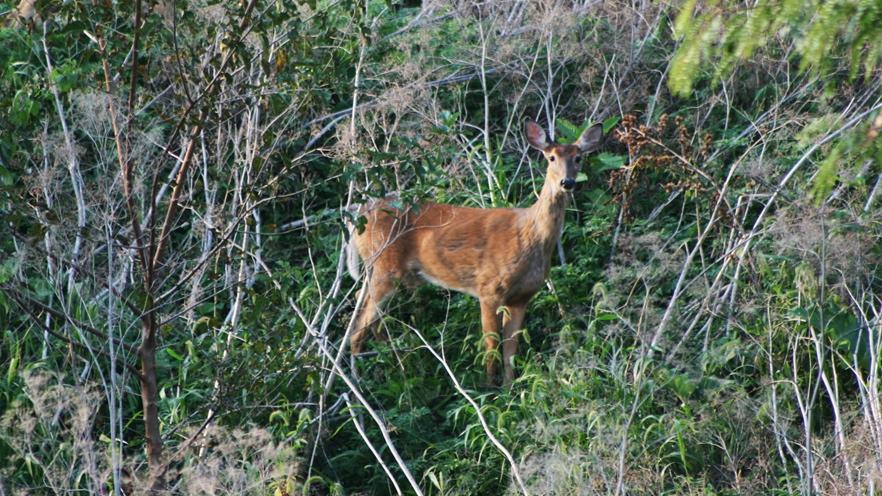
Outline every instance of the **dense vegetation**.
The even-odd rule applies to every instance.
[[[874,494],[882,485],[882,283],[879,279],[882,165],[882,8],[876,0],[436,2],[349,0],[288,2],[201,0],[191,2],[0,0],[0,385],[0,494]],[[370,339],[354,370],[337,352],[357,298],[341,252],[353,206],[398,191],[401,205],[427,200],[483,207],[527,206],[541,189],[544,163],[521,134],[527,117],[542,123],[561,142],[573,141],[587,125],[602,121],[607,135],[602,151],[585,160],[547,286],[529,305],[515,383],[503,388],[485,386],[477,300],[429,286],[401,294],[387,306],[379,339]]]

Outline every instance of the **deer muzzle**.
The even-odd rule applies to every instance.
[[[562,187],[565,191],[572,191],[574,188],[576,183],[575,179],[571,178],[566,178],[560,181],[562,182],[560,183]]]

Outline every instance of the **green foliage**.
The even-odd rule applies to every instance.
[[[485,386],[480,311],[476,299],[428,286],[402,289],[386,308],[379,339],[369,339],[355,382],[426,494],[516,494],[509,463],[489,439],[477,413],[512,454],[531,494],[738,494],[863,493],[880,466],[869,394],[880,371],[878,317],[882,228],[878,206],[882,120],[877,110],[844,127],[879,97],[882,15],[876,1],[764,0],[752,3],[686,0],[672,8],[660,1],[625,11],[613,2],[545,11],[531,4],[415,7],[411,2],[346,0],[337,2],[257,3],[246,18],[247,2],[149,4],[134,58],[134,3],[36,2],[51,22],[32,26],[5,19],[0,36],[0,281],[0,491],[113,493],[116,478],[125,485],[146,481],[144,410],[138,376],[141,320],[149,308],[161,324],[157,352],[157,403],[172,491],[182,494],[391,494],[395,489],[363,437],[369,439],[404,492],[411,491],[380,430],[341,379],[326,391],[330,361],[345,334],[358,284],[345,279],[340,250],[346,219],[359,228],[367,221],[357,210],[337,215],[351,195],[355,205],[392,194],[397,207],[429,200],[478,207],[527,207],[541,188],[544,162],[524,145],[519,127],[526,118],[556,122],[556,138],[570,144],[591,124],[586,116],[603,115],[604,149],[585,158],[560,239],[565,263],[554,253],[549,283],[530,303],[515,362],[519,375],[510,389]],[[183,188],[165,246],[168,256],[150,281],[158,302],[142,284],[136,251],[159,240],[157,225],[136,243],[131,219],[146,222],[167,210],[174,187]],[[77,228],[75,179],[53,90],[57,89],[84,186],[85,226]],[[134,202],[126,202],[108,103],[114,103],[133,177]],[[183,152],[192,141],[198,161],[180,183],[174,179]],[[477,408],[455,389],[443,365],[448,365]],[[116,87],[106,94],[104,61]],[[138,63],[129,114],[133,58]],[[423,339],[445,359],[442,365],[427,349]],[[112,474],[115,452],[124,475]],[[71,260],[79,234],[79,260]]]
[[[815,184],[812,193],[814,200],[818,203],[823,202],[831,192],[838,178],[839,164],[842,159],[840,146],[836,146],[824,160],[820,166],[815,180]]]
[[[779,49],[772,42],[778,33],[794,42],[795,54],[799,57],[799,70],[810,71],[827,79],[844,68],[851,79],[859,75],[869,78],[882,59],[882,5],[872,0],[762,0],[749,6],[733,4],[729,2],[685,0],[681,5],[674,24],[675,34],[682,39],[671,64],[671,75],[667,83],[674,93],[683,96],[691,93],[694,83],[701,75],[699,71],[703,64],[712,63],[716,77],[727,76],[736,64],[753,56],[757,50],[771,44],[770,50]],[[790,57],[790,53],[784,52],[783,57]]]

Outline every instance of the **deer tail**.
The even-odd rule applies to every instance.
[[[355,227],[353,223],[347,221],[346,226],[348,230],[348,238],[344,246],[344,254],[346,257],[346,262],[348,271],[353,280],[357,281],[361,280],[360,260],[358,252],[354,243]]]

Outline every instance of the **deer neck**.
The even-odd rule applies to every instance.
[[[560,237],[569,195],[556,193],[550,181],[546,181],[538,199],[528,210],[528,221],[525,225],[525,235],[531,242],[541,245],[545,252],[550,254]]]

